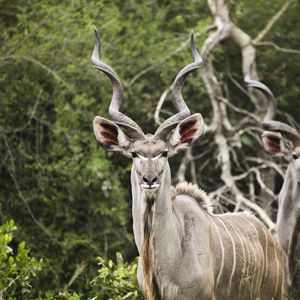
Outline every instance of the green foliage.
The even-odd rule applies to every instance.
[[[106,299],[113,300],[126,300],[124,299],[136,300],[143,299],[142,295],[138,288],[136,276],[137,268],[137,262],[135,261],[131,264],[124,262],[121,254],[116,252],[116,263],[111,260],[106,261],[104,258],[98,256],[99,274],[92,282],[95,286],[100,286],[100,295]]]
[[[91,67],[90,57],[94,44],[93,24],[97,25],[101,33],[102,47],[102,57],[116,69],[124,85],[125,97],[122,109],[130,116],[137,119],[145,131],[153,131],[153,114],[156,102],[162,90],[171,83],[179,69],[191,59],[190,50],[185,48],[178,57],[168,57],[181,43],[187,40],[192,27],[202,30],[209,19],[200,9],[200,4],[186,4],[183,10],[181,4],[170,5],[158,2],[114,1],[28,1],[14,3],[1,0],[0,11],[4,6],[6,14],[0,14],[1,37],[0,62],[0,97],[1,101],[0,120],[0,150],[3,155],[0,165],[0,199],[2,213],[6,219],[13,218],[18,221],[20,229],[18,233],[20,239],[25,240],[32,250],[33,254],[43,258],[46,266],[34,284],[36,289],[59,289],[70,281],[78,265],[87,264],[86,270],[68,287],[82,295],[90,292],[88,281],[97,273],[94,258],[100,255],[112,258],[121,248],[126,259],[131,259],[137,255],[132,236],[130,210],[130,161],[116,155],[107,154],[97,146],[92,129],[92,119],[96,114],[106,116],[111,94],[111,85],[108,79]],[[151,69],[147,75],[134,79],[137,74],[147,67]],[[166,23],[167,18],[174,21]],[[201,14],[195,13],[196,7]],[[203,21],[199,23],[200,16]]]
[[[13,233],[17,228],[15,225],[13,220],[11,220],[0,227],[0,298],[12,300],[15,299],[29,299],[32,294],[32,287],[31,283],[41,269],[42,261],[29,256],[29,250],[25,247],[25,243],[24,241],[17,243],[14,237]]]

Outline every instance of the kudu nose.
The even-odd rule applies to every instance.
[[[157,177],[156,176],[152,177],[149,177],[149,178],[145,176],[143,178],[144,183],[148,184],[150,186],[154,184],[157,180]]]

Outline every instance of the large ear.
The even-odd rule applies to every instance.
[[[182,120],[176,127],[170,139],[170,144],[172,148],[171,150],[177,152],[178,150],[186,148],[198,139],[202,134],[204,130],[204,122],[202,117],[200,113],[197,113]]]
[[[274,155],[279,156],[287,154],[290,150],[294,148],[294,144],[290,140],[286,139],[278,132],[264,131],[262,135],[262,139],[264,146],[266,150]]]
[[[113,151],[119,151],[125,154],[130,145],[130,141],[123,131],[122,129],[113,122],[101,117],[97,116],[96,116],[93,121],[93,127],[96,138],[102,145],[106,150]]]

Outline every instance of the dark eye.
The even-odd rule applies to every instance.
[[[162,154],[163,157],[167,157],[168,153],[168,151],[164,151]]]
[[[292,156],[294,160],[298,159],[298,155],[296,154],[292,154]]]
[[[139,157],[138,156],[136,152],[135,152],[133,152],[131,153],[133,158]]]

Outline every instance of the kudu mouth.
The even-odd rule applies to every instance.
[[[154,191],[158,189],[160,186],[158,183],[150,184],[142,183],[141,186],[144,190],[154,190]]]
[[[147,198],[148,197],[152,197],[155,192],[159,189],[160,185],[161,184],[155,183],[150,185],[145,183],[143,183],[140,185],[144,192],[145,192]]]

